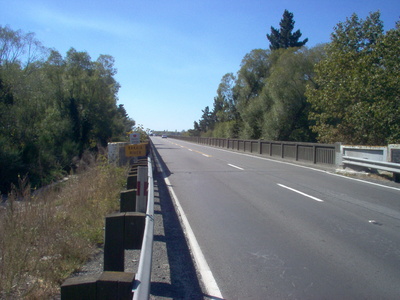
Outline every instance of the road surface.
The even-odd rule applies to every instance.
[[[399,299],[400,292],[400,187],[390,187],[337,175],[320,170],[171,139],[152,137],[153,142],[165,166],[165,172],[175,194],[179,201],[224,299]]]

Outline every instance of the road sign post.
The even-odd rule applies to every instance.
[[[130,144],[139,144],[140,142],[140,133],[136,132],[134,132],[129,135],[130,139]]]

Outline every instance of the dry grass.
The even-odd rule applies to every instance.
[[[0,214],[0,299],[48,299],[59,291],[60,285],[69,274],[78,269],[90,256],[99,244],[103,243],[104,231],[104,216],[119,209],[118,197],[126,180],[126,170],[113,167],[104,163],[84,163],[80,173],[70,177],[67,181],[53,186],[42,192],[31,194],[28,183],[24,180],[20,180],[20,186],[9,195],[7,207]]]

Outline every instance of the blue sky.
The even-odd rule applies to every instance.
[[[300,29],[304,38],[309,38],[308,47],[329,41],[335,25],[355,13],[363,20],[371,12],[379,10],[386,30],[393,28],[400,17],[400,0],[338,0],[334,1],[320,0],[301,1],[283,0],[229,0],[130,0],[97,1],[81,0],[0,0],[0,26],[8,25],[14,30],[20,29],[24,32],[34,32],[37,38],[44,46],[55,49],[65,56],[67,51],[72,47],[79,51],[87,51],[94,61],[101,54],[109,54],[115,58],[118,72],[115,78],[121,85],[118,104],[124,104],[129,116],[146,128],[157,130],[181,131],[193,128],[193,122],[199,120],[202,114],[201,110],[208,106],[212,107],[216,91],[223,75],[230,72],[236,73],[245,54],[256,48],[268,48],[269,44],[266,35],[272,26],[278,28],[284,10],[287,9],[294,14],[295,30]]]

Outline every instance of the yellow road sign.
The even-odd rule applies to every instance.
[[[146,143],[142,143],[140,144],[134,144],[125,146],[125,156],[128,157],[146,156]]]

